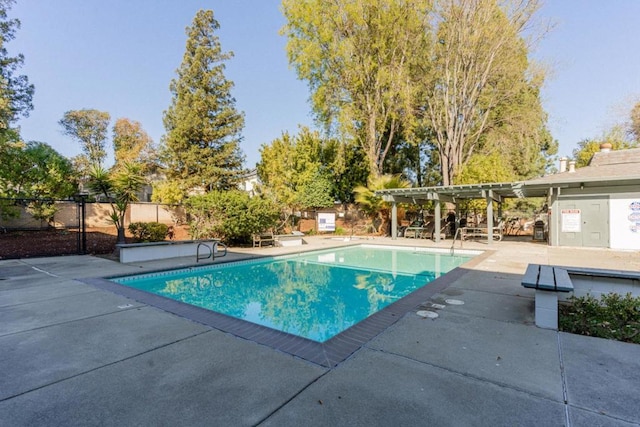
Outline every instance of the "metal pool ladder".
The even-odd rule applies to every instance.
[[[211,258],[213,262],[215,259],[215,254],[217,250],[218,246],[222,246],[224,250],[223,254],[218,257],[223,257],[227,255],[227,246],[219,241],[213,241],[211,246],[205,242],[200,242],[197,247],[196,256],[196,262]],[[201,247],[207,248],[208,253],[200,255],[200,251]]]
[[[460,248],[462,248],[463,244],[463,238],[460,232],[463,229],[460,227],[459,226],[456,230],[456,232],[453,238],[453,241],[450,250],[450,254],[451,256],[455,255],[455,250],[454,248],[457,237],[460,235]]]

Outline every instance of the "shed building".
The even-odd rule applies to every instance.
[[[546,197],[549,209],[547,242],[552,246],[597,247],[619,249],[640,250],[640,148],[614,151],[605,146],[593,156],[588,166],[576,169],[571,161],[566,171],[561,164],[561,172],[532,180],[507,183],[493,183],[381,190],[376,193],[392,204],[392,237],[396,238],[397,222],[397,203],[408,203],[421,204],[427,201],[435,201],[436,224],[440,222],[440,202],[455,202],[464,199],[487,199],[487,228],[489,232],[487,242],[491,244],[494,212],[493,205],[498,203],[498,216],[500,216],[502,201],[507,198]],[[434,239],[439,242],[440,235],[436,232]]]
[[[526,182],[526,186],[546,186],[554,190],[550,198],[551,211],[549,221],[550,226],[549,243],[554,246],[604,247],[616,249],[640,249],[640,148],[616,151],[611,151],[606,148],[593,156],[588,166],[559,173]]]

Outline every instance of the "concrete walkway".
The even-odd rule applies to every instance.
[[[493,245],[465,243],[465,247],[492,251],[490,255],[430,301],[425,301],[336,367],[328,369],[77,281],[83,278],[140,272],[189,264],[193,259],[124,265],[98,257],[80,256],[0,261],[0,426],[142,425],[267,426],[370,426],[375,425],[414,426],[418,425],[453,426],[623,426],[640,425],[640,346],[546,330],[533,326],[533,291],[520,287],[521,276],[529,262],[640,271],[640,253],[604,250],[555,248],[529,242],[501,242]],[[226,260],[282,253],[296,248],[234,249]],[[420,308],[433,308],[432,303],[442,304],[438,319],[430,320],[415,315]],[[304,249],[318,248],[350,243],[314,237]],[[432,241],[376,239],[370,242],[433,246]],[[462,305],[448,304],[451,299],[462,301]],[[441,242],[440,247],[449,247],[451,242]]]

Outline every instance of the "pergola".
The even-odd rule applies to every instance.
[[[554,193],[554,188],[548,184],[531,185],[526,182],[513,182],[509,183],[491,183],[410,188],[403,188],[379,190],[374,192],[392,205],[391,218],[392,239],[397,239],[397,203],[422,204],[429,201],[435,202],[435,224],[441,224],[441,202],[457,204],[460,200],[486,199],[487,205],[486,215],[487,219],[488,243],[493,243],[493,201],[498,203],[498,216],[502,215],[501,209],[503,200],[510,198],[541,197],[549,197]],[[440,241],[440,232],[434,233],[436,243]]]
[[[614,195],[636,198],[640,197],[640,148],[612,151],[603,146],[601,151],[594,154],[588,166],[576,169],[570,163],[568,172],[561,164],[560,172],[527,181],[426,187],[389,189],[376,191],[385,201],[392,204],[392,238],[397,238],[397,203],[422,204],[428,201],[435,202],[435,223],[441,224],[440,202],[449,202],[455,204],[461,200],[482,199],[487,201],[487,230],[489,245],[493,240],[493,201],[497,202],[500,217],[502,201],[509,198],[546,197],[547,204],[551,208],[550,223],[556,225],[551,229],[550,244],[559,245],[562,218],[559,207],[560,200],[588,200],[594,197],[610,197]],[[435,232],[436,243],[440,240],[440,233]]]

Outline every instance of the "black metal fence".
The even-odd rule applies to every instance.
[[[82,194],[70,200],[32,199],[14,199],[0,198],[0,259],[81,254],[107,254],[115,252],[116,230],[111,220],[112,206],[108,203],[89,202]],[[171,225],[184,222],[185,214],[183,207],[155,203],[137,202],[129,205],[124,223],[141,222],[159,222]]]
[[[98,235],[106,233],[88,233],[86,224],[87,202],[85,196],[79,196],[73,200],[29,199],[14,199],[0,198],[0,259],[5,259],[47,256],[84,254],[89,253],[108,253],[115,248],[115,236]]]

